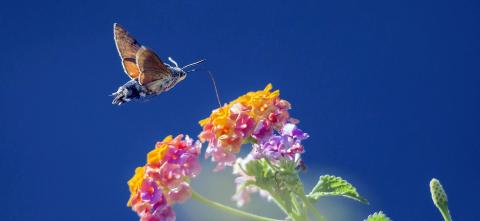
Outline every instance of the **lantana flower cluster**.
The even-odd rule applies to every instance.
[[[175,220],[175,214],[172,208],[173,204],[185,201],[191,196],[191,189],[188,181],[199,174],[200,170],[200,165],[198,159],[201,149],[201,143],[198,141],[194,142],[189,136],[179,135],[177,137],[167,136],[163,141],[159,142],[155,145],[155,149],[148,153],[146,165],[135,170],[135,174],[128,182],[131,195],[127,205],[131,207],[140,217],[140,221],[171,221]]]
[[[271,198],[270,194],[266,191],[259,188],[255,185],[247,185],[250,183],[255,183],[255,177],[248,174],[245,170],[247,164],[253,160],[266,159],[271,164],[276,167],[281,167],[280,160],[286,160],[291,161],[299,168],[305,167],[300,155],[305,152],[301,141],[308,138],[310,136],[301,130],[293,123],[286,123],[280,130],[276,131],[275,130],[269,135],[260,140],[255,140],[250,153],[244,158],[238,158],[234,166],[233,174],[237,176],[235,180],[236,188],[236,192],[232,198],[233,200],[237,202],[237,206],[241,207],[249,201],[252,193],[258,192],[261,196],[270,200]]]
[[[206,157],[211,157],[212,161],[217,163],[216,171],[220,170],[227,166],[234,166],[233,174],[238,176],[235,181],[238,189],[233,197],[239,207],[248,202],[251,193],[258,192],[266,198],[270,198],[269,193],[253,185],[246,185],[255,182],[255,177],[246,173],[244,169],[245,165],[250,161],[264,158],[268,160],[271,164],[278,165],[281,159],[296,161],[299,167],[303,165],[300,156],[304,151],[301,141],[308,138],[308,134],[302,132],[296,125],[298,121],[290,117],[288,110],[292,107],[288,101],[280,99],[280,94],[279,90],[271,92],[272,88],[272,84],[268,84],[264,90],[248,93],[212,112],[211,116],[199,122],[203,129],[199,136],[200,142],[208,142],[208,146],[206,152]],[[237,159],[236,154],[240,152],[241,146],[246,143],[252,143],[252,149],[250,153],[247,157]]]
[[[272,134],[273,130],[278,130],[282,128],[289,119],[289,115],[288,111],[291,107],[290,103],[279,98],[279,90],[271,92],[272,85],[268,84],[263,91],[250,92],[240,97],[218,109],[214,110],[209,117],[199,122],[203,129],[199,136],[200,142],[208,142],[208,146],[206,150],[206,157],[211,157],[212,161],[217,163],[216,171],[221,170],[226,166],[232,166],[236,159],[236,154],[240,152],[241,145],[253,140],[262,141],[268,138]]]

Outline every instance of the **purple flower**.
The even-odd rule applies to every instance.
[[[253,145],[252,155],[255,159],[259,159],[264,157],[274,163],[283,158],[291,160],[295,160],[295,155],[299,155],[304,152],[304,148],[300,141],[308,138],[310,136],[308,134],[297,128],[296,124],[286,123],[281,129],[279,135],[272,135],[263,139],[258,143]]]
[[[147,202],[153,204],[155,204],[162,200],[165,200],[162,192],[158,187],[158,186],[154,180],[150,179],[144,179],[142,185],[141,184],[140,194],[142,201]]]
[[[272,134],[273,129],[271,123],[268,121],[263,120],[261,121],[260,121],[254,130],[252,136],[255,139],[260,142]]]
[[[308,138],[310,136],[306,133],[305,133],[294,124],[290,123],[286,123],[288,124],[285,124],[281,131],[281,135],[285,135],[290,136],[296,139],[300,140],[304,140]]]

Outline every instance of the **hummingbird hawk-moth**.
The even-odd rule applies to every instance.
[[[205,61],[203,59],[187,65],[180,67],[172,58],[168,57],[168,59],[173,65],[167,63],[163,63],[161,59],[151,50],[139,44],[133,36],[118,24],[114,23],[114,38],[117,49],[121,59],[123,68],[126,73],[131,79],[126,83],[118,88],[117,92],[111,93],[114,97],[112,104],[120,105],[135,99],[141,99],[146,97],[158,95],[171,89],[178,83],[185,79],[187,73],[196,69],[187,69]]]

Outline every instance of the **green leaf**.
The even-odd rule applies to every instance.
[[[320,198],[326,196],[341,196],[356,200],[366,204],[368,204],[367,200],[361,196],[360,196],[355,187],[354,188],[351,184],[339,177],[328,175],[323,175],[322,177],[321,175],[317,184],[307,196],[310,199],[316,201]]]
[[[391,221],[391,219],[385,215],[382,211],[380,211],[368,216],[364,221]]]

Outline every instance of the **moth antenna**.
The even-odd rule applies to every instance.
[[[202,59],[200,60],[190,64],[186,65],[183,67],[181,68],[183,69],[197,65],[206,61],[206,59]]]
[[[170,57],[168,57],[168,60],[172,63],[177,67],[178,67],[178,65],[176,61],[175,61]]]

